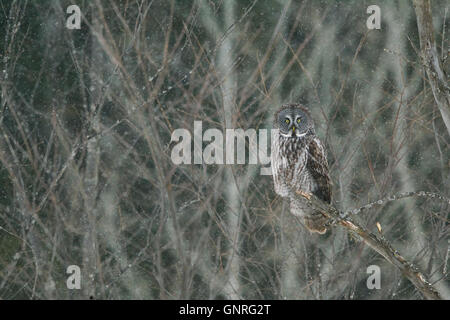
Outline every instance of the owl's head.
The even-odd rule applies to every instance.
[[[288,137],[303,137],[309,134],[314,134],[314,124],[307,108],[299,104],[288,104],[283,106],[275,113],[274,122],[274,127],[279,129],[281,135]]]

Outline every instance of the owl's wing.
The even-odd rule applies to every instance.
[[[309,172],[317,184],[318,188],[314,193],[317,197],[326,202],[329,203],[331,202],[331,180],[329,176],[329,172],[327,160],[324,148],[320,140],[314,137],[309,144],[309,154],[306,166]]]

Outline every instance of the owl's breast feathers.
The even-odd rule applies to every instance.
[[[331,181],[328,171],[328,165],[324,149],[320,140],[314,136],[307,136],[303,138],[290,137],[288,138],[281,135],[273,145],[272,152],[272,166],[275,184],[275,191],[282,196],[288,196],[288,191],[290,187],[307,192],[311,192],[320,199],[328,203],[331,203]]]

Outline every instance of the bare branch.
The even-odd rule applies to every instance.
[[[435,300],[441,300],[442,298],[439,293],[426,279],[416,266],[409,262],[395,250],[387,240],[381,235],[376,235],[357,223],[351,217],[342,218],[338,210],[334,207],[323,202],[313,195],[312,194],[309,200],[297,194],[294,195],[297,197],[301,197],[310,207],[320,211],[325,216],[335,221],[341,226],[345,228],[350,234],[362,240],[367,245],[384,257],[387,261],[399,269],[405,277],[409,279],[412,283],[422,294],[426,299]]]
[[[412,191],[410,192],[406,192],[384,198],[370,203],[358,208],[354,209],[348,210],[341,214],[341,218],[345,218],[351,215],[355,215],[367,210],[377,207],[383,206],[390,202],[406,198],[413,197],[422,197],[432,199],[437,199],[445,202],[450,205],[450,199],[436,193],[429,192],[423,191]]]
[[[450,136],[450,91],[446,74],[443,70],[442,65],[436,46],[433,29],[433,25],[430,0],[413,0],[413,2],[416,14],[420,41],[420,45],[423,65],[428,77],[429,81],[436,103],[440,111],[448,132]]]

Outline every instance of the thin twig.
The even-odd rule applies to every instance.
[[[372,202],[356,209],[348,210],[340,214],[340,218],[345,218],[351,215],[355,215],[361,213],[362,211],[366,211],[372,208],[377,207],[383,206],[390,202],[401,199],[412,197],[423,197],[431,199],[437,199],[445,202],[450,205],[450,199],[436,193],[429,192],[423,191],[413,191],[411,192],[406,192],[395,195],[389,196],[385,198]]]

